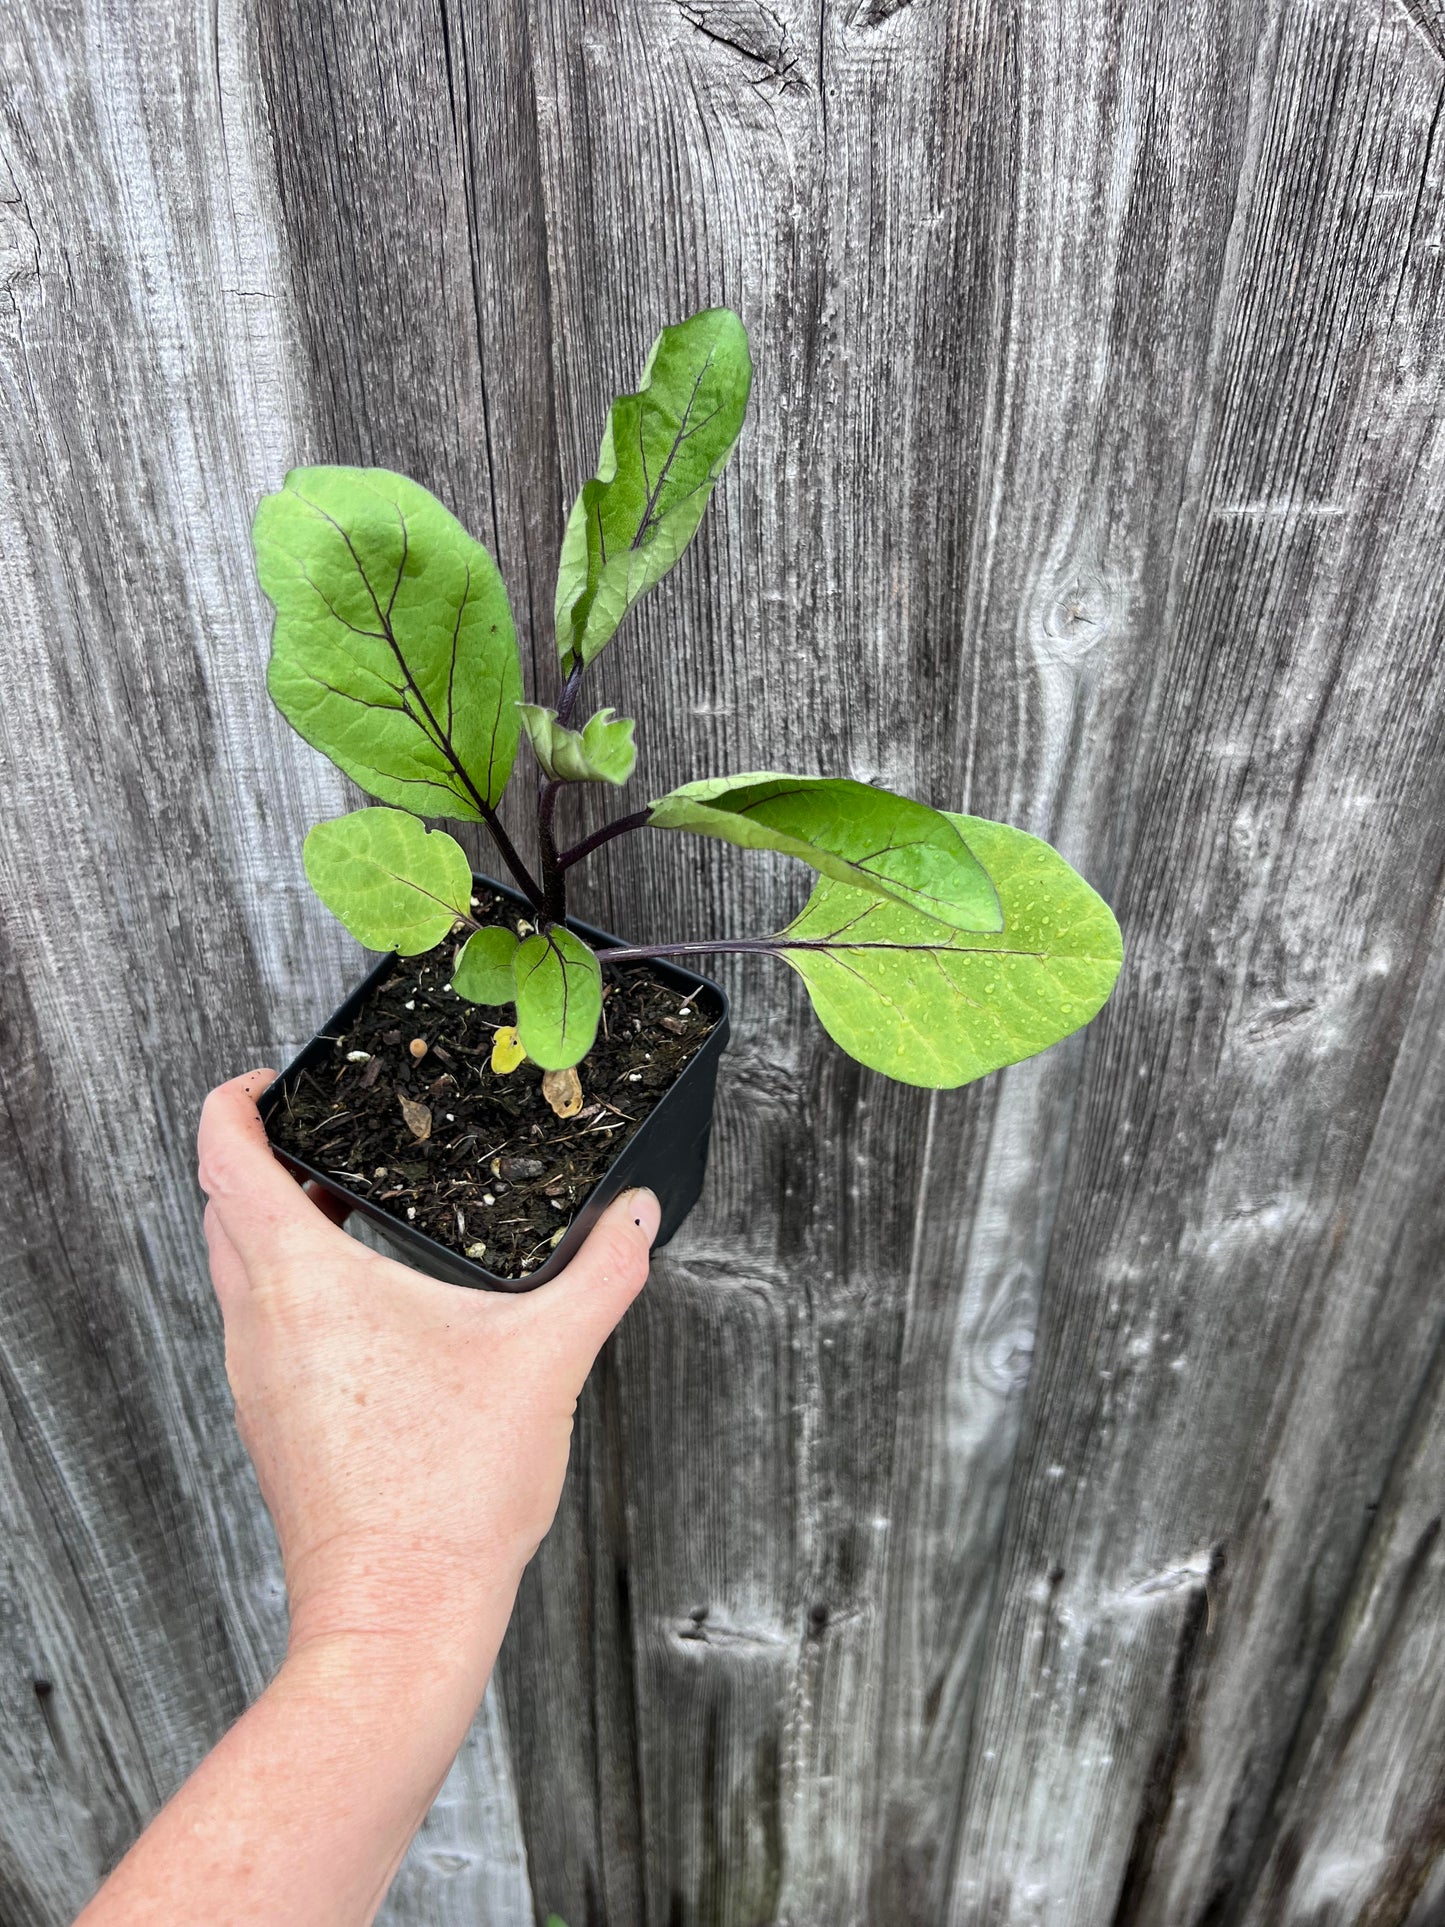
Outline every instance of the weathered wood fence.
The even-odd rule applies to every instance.
[[[695,554],[600,666],[600,697],[639,706],[643,796],[692,775],[767,766],[847,770],[1048,835],[1119,907],[1130,959],[1113,1005],[1082,1039],[967,1092],[930,1098],[860,1073],[821,1037],[788,974],[741,967],[709,1192],[589,1388],[564,1512],[529,1580],[496,1690],[389,1903],[392,1922],[868,1927],[1422,1927],[1445,1920],[1445,1436],[1440,1283],[1445,1254],[1445,20],[1436,0],[289,0],[12,0],[0,25],[0,579],[4,976],[0,1023],[0,1921],[60,1924],[265,1677],[283,1634],[276,1556],[230,1417],[191,1171],[195,1108],[218,1076],[289,1052],[361,965],[303,885],[301,832],[349,799],[265,703],[266,622],[247,556],[251,505],[294,459],[384,462],[435,487],[499,555],[533,664],[546,667],[561,512],[656,326],[715,299],[745,314],[759,360],[752,422]],[[595,865],[587,912],[637,934],[772,928],[802,888],[789,866],[637,837]]]

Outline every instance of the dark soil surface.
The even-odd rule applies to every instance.
[[[451,937],[429,953],[401,960],[334,1045],[334,1063],[304,1071],[267,1120],[271,1139],[394,1216],[502,1277],[523,1278],[544,1260],[603,1173],[708,1036],[716,1020],[641,963],[605,972],[603,1018],[594,1047],[580,1068],[584,1108],[569,1120],[556,1116],[542,1095],[540,1069],[528,1061],[504,1077],[489,1068],[494,1031],[514,1018],[510,1008],[472,1005],[448,988],[457,944]],[[509,921],[511,905],[485,897],[474,912],[480,923]]]

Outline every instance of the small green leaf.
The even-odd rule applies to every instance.
[[[533,934],[519,945],[512,962],[518,1034],[528,1056],[545,1070],[564,1070],[579,1063],[592,1045],[600,1018],[602,1002],[601,968],[595,955],[584,941],[558,924],[545,933]]]
[[[267,685],[277,705],[299,733],[369,793],[416,814],[477,820],[499,800],[510,774],[520,734],[515,702],[522,692],[515,633],[504,586],[490,555],[431,494],[403,476],[379,469],[316,467],[291,470],[282,489],[260,501],[252,533],[261,585],[277,611]]]
[[[801,858],[825,876],[889,897],[961,930],[998,930],[1001,926],[1000,903],[986,870],[955,827],[958,820],[913,800],[850,779],[794,776],[762,772],[686,784],[651,805],[651,826],[687,830],[746,847],[773,849]]]
[[[411,956],[441,943],[459,917],[468,916],[472,878],[469,858],[455,839],[442,831],[431,831],[407,812],[382,808],[364,808],[314,826],[305,840],[303,855],[307,876],[319,897],[365,948]]]
[[[602,781],[620,786],[628,781],[635,766],[634,720],[617,717],[610,707],[596,711],[579,733],[558,722],[555,710],[527,703],[518,703],[521,719],[538,761],[548,777],[569,782]]]
[[[458,954],[451,986],[459,995],[475,1003],[489,1005],[511,1004],[514,997],[512,960],[519,941],[513,931],[497,926],[492,926],[477,931],[467,939]]]
[[[904,1083],[949,1089],[1041,1052],[1089,1022],[1107,1000],[1120,969],[1123,943],[1110,906],[1048,845],[1024,832],[978,818],[950,816],[996,883],[1005,919],[1001,933],[964,935],[905,908],[830,879],[821,880],[801,914],[781,935],[783,941],[828,944],[830,949],[785,949],[785,958],[803,978],[819,1019],[836,1042],[858,1061]]]
[[[637,392],[616,398],[610,410],[594,477],[585,484],[568,519],[559,567],[555,625],[563,672],[591,662],[614,633],[631,604],[673,566],[694,534],[741,430],[753,376],[746,330],[734,312],[717,307],[663,330],[652,346]]]

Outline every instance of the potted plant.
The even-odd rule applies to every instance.
[[[954,1087],[1041,1051],[1089,1021],[1107,999],[1122,960],[1118,927],[1106,903],[1045,843],[1017,829],[925,805],[848,777],[757,772],[692,781],[565,844],[558,827],[562,800],[587,787],[625,785],[635,765],[634,721],[604,708],[579,721],[584,675],[637,599],[669,570],[692,537],[741,430],[752,379],[746,330],[730,310],[713,308],[661,332],[635,391],[613,401],[596,465],[567,520],[555,595],[559,683],[554,708],[525,702],[509,598],[492,557],[430,493],[382,469],[300,468],[259,505],[253,534],[261,583],[276,611],[268,689],[295,729],[379,802],[312,828],[303,856],[315,892],[365,947],[388,954],[262,1100],[272,1141],[289,1163],[371,1217],[416,1264],[459,1282],[516,1290],[537,1284],[565,1263],[602,1207],[625,1186],[648,1183],[661,1197],[663,1242],[694,1203],[703,1174],[717,1060],[727,1037],[727,999],[677,960],[727,950],[770,956],[797,970],[829,1035],[863,1065],[915,1086]],[[772,935],[624,944],[569,917],[569,873],[608,840],[646,828],[692,834],[800,858],[818,879],[799,915]],[[523,859],[497,813],[525,737],[535,772],[537,869]],[[483,823],[511,881],[475,875],[460,843],[428,820]]]

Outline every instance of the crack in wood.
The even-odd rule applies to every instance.
[[[674,0],[678,11],[690,26],[705,39],[736,54],[765,70],[754,83],[770,79],[780,82],[784,89],[808,90],[791,47],[791,38],[787,22],[772,8],[756,0]]]
[[[1142,1794],[1138,1816],[1111,1927],[1137,1927],[1148,1918],[1150,1878],[1190,1743],[1190,1717],[1197,1671],[1211,1624],[1209,1587],[1224,1570],[1225,1548],[1218,1544],[1207,1556],[1203,1573],[1199,1573],[1193,1560],[1176,1572],[1188,1571],[1191,1589],[1176,1639],[1174,1659],[1165,1697],[1164,1721]]]

